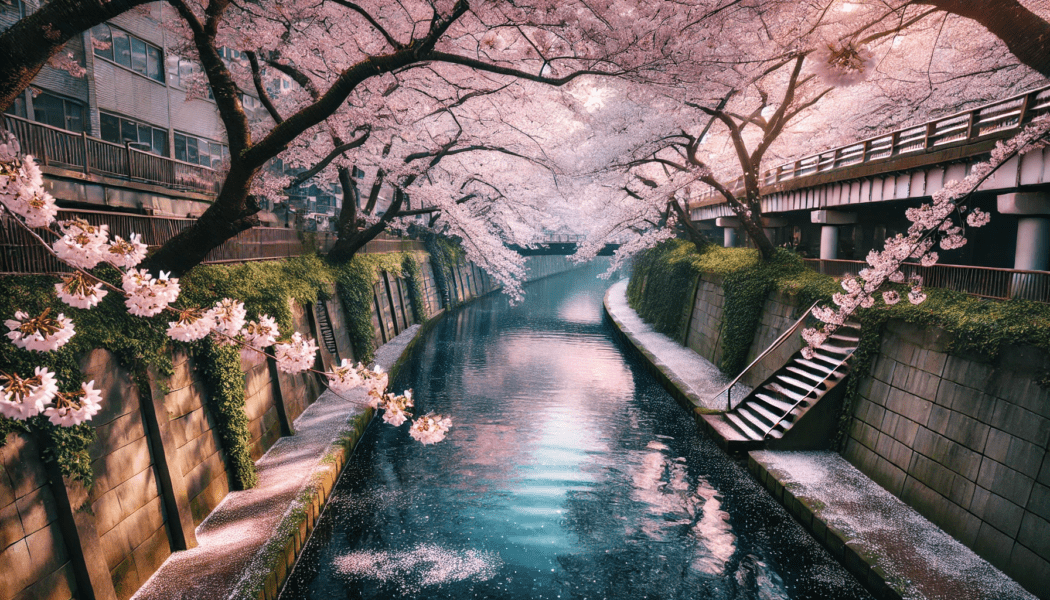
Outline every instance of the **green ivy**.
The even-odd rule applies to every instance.
[[[407,282],[410,301],[416,322],[421,324],[425,323],[428,317],[426,309],[425,296],[422,283],[423,279],[422,272],[419,263],[420,257],[412,253],[405,253],[402,262],[402,271]]]
[[[248,427],[249,420],[245,412],[245,376],[241,366],[240,350],[236,345],[221,346],[206,340],[200,343],[199,365],[209,390],[207,402],[210,411],[215,420],[215,427],[219,434],[220,442],[225,453],[234,489],[243,490],[256,486],[257,474],[249,450],[251,438]]]
[[[791,252],[779,250],[773,261],[763,263],[754,249],[709,247],[701,254],[689,242],[670,239],[636,258],[628,291],[629,304],[657,330],[677,337],[685,328],[689,298],[696,278],[705,273],[722,275],[725,296],[722,371],[732,375],[744,367],[764,303],[770,293],[775,291],[794,296],[799,307],[807,307],[816,300],[830,305],[834,293],[841,291],[840,283],[833,277],[817,273]],[[839,446],[844,442],[861,380],[868,376],[881,344],[881,333],[887,320],[897,319],[919,327],[939,327],[951,335],[948,352],[979,357],[990,362],[996,359],[1005,344],[1031,345],[1050,353],[1050,305],[1026,300],[995,301],[937,288],[926,288],[927,300],[917,306],[903,301],[889,307],[880,301],[871,309],[858,311],[854,317],[862,324],[861,340],[853,358],[853,376],[848,379],[837,439]],[[890,285],[906,297],[908,287]]]
[[[374,331],[372,323],[373,285],[378,281],[381,272],[385,271],[397,277],[401,277],[404,260],[403,253],[389,253],[387,254],[359,254],[338,267],[337,286],[338,293],[347,317],[348,334],[357,360],[367,364],[373,362],[375,354]]]
[[[426,250],[430,256],[433,267],[435,282],[445,306],[451,306],[456,302],[457,296],[454,290],[455,288],[453,269],[460,261],[465,254],[462,248],[447,239],[430,232],[424,240]]]
[[[55,278],[44,276],[6,276],[4,280],[5,293],[0,296],[0,320],[12,319],[16,311],[21,310],[36,316],[49,307],[53,313],[63,313],[72,320],[77,334],[59,350],[45,353],[31,352],[7,343],[0,344],[0,371],[28,376],[37,365],[55,372],[61,392],[75,392],[84,380],[78,359],[94,348],[105,348],[114,354],[121,365],[133,373],[150,365],[163,374],[171,374],[171,363],[167,337],[159,326],[161,318],[145,319],[128,315],[120,296],[111,293],[91,310],[82,310],[65,305],[54,296]],[[55,426],[42,416],[22,422],[0,417],[0,444],[8,432],[19,431],[35,434],[42,439],[43,459],[57,463],[63,475],[90,485],[93,479],[89,449],[95,438],[94,429],[87,423],[69,429]],[[113,268],[96,268],[96,274],[112,282],[119,282],[119,276]]]

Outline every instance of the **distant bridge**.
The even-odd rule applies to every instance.
[[[532,249],[516,245],[508,246],[514,251],[524,256],[557,255],[571,255],[576,253],[579,243],[584,241],[587,236],[579,234],[549,234],[541,241],[536,243]],[[610,256],[619,248],[621,244],[606,244],[598,254],[600,256]]]

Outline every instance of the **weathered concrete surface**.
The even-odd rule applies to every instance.
[[[604,303],[606,311],[620,332],[645,358],[653,367],[658,378],[667,387],[669,382],[672,389],[668,390],[682,402],[683,398],[695,408],[710,410],[724,409],[724,398],[717,398],[717,393],[729,380],[710,362],[689,348],[681,345],[665,335],[657,332],[640,318],[628,304],[626,296],[627,280],[625,279],[611,286],[605,296]]]
[[[295,421],[295,435],[280,438],[256,464],[260,483],[253,489],[230,493],[197,529],[198,547],[171,555],[135,595],[136,599],[191,600],[215,600],[221,598],[274,598],[322,508],[352,447],[371,418],[371,410],[353,403],[365,401],[365,393],[360,388],[342,398],[327,390]],[[410,328],[377,351],[377,363],[386,369],[390,369],[421,328],[417,325]]]
[[[866,583],[877,597],[938,600],[1035,600],[1020,585],[874,482],[834,452],[753,451],[749,455],[749,469],[786,508],[805,526],[859,579]]]

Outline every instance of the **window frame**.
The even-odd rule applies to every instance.
[[[89,30],[93,55],[162,85],[166,84],[166,70],[160,66],[165,64],[165,52],[163,48],[146,40],[108,23],[102,23]],[[97,49],[94,44],[96,39],[106,42],[104,32],[108,33],[109,49]],[[157,69],[151,72],[150,61],[151,54],[156,57]],[[136,56],[137,47],[141,48],[141,56]]]
[[[116,113],[99,110],[100,137],[103,141],[123,145],[129,142],[138,144],[148,143],[150,147],[149,153],[170,159],[171,150],[168,144],[169,131],[165,128],[156,126],[143,120],[129,118]],[[110,128],[113,121],[117,122],[116,140],[112,139],[111,133],[104,130]],[[142,135],[144,131],[149,134],[149,140],[142,140]],[[134,140],[129,136],[134,131]],[[163,152],[157,152],[158,148],[162,148]],[[105,124],[107,120],[111,121],[110,125]]]

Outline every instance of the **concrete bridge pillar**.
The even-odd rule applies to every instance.
[[[997,199],[998,209],[1001,214],[1010,214],[1023,215],[1018,222],[1017,236],[1014,265],[1014,269],[1044,271],[1050,270],[1050,207],[1050,193],[1042,192],[1019,192],[999,195]]]
[[[811,213],[811,222],[822,224],[821,233],[820,260],[833,260],[838,258],[839,225],[857,223],[857,214],[837,211],[817,210]]]
[[[735,247],[737,244],[737,234],[736,230],[740,227],[740,220],[735,217],[718,217],[715,222],[716,226],[723,228],[724,234],[724,247]]]

